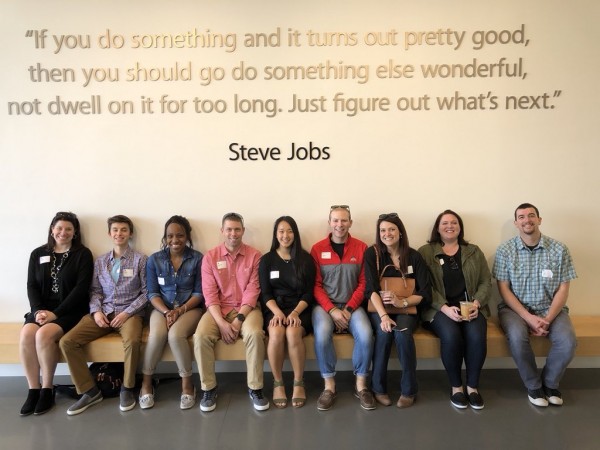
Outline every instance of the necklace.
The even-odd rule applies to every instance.
[[[288,252],[288,254],[286,254],[278,249],[276,249],[276,251],[279,257],[288,265],[291,260],[291,256]]]
[[[452,256],[454,256],[457,252],[459,248],[459,246],[458,242],[453,242],[451,243],[445,243],[442,247],[442,252],[447,255]]]
[[[61,269],[63,265],[69,254],[69,250],[67,250],[64,254],[63,252],[60,262],[58,266],[56,266],[57,257],[55,251],[52,252],[53,256],[53,260],[52,267],[50,273],[52,280],[52,285],[51,289],[54,294],[59,293],[59,287],[58,280]]]

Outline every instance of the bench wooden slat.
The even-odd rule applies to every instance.
[[[581,357],[600,356],[600,316],[570,316],[576,331],[578,343],[576,355]],[[88,361],[122,361],[123,357],[122,340],[115,332],[87,344],[86,351]],[[23,324],[11,322],[0,323],[0,364],[16,364],[20,363],[18,343],[20,330]],[[506,339],[496,319],[488,320],[488,358],[501,357],[509,357],[510,355]],[[439,358],[439,341],[432,333],[420,328],[414,334],[418,358]],[[216,344],[216,359],[224,361],[245,360],[244,343],[239,339],[234,345],[227,345],[220,341]],[[334,335],[334,344],[339,359],[350,359],[352,354],[353,341],[350,335]],[[532,337],[532,345],[536,356],[546,356],[549,349],[549,342],[546,338]],[[307,359],[316,359],[314,348],[314,336],[305,337]],[[162,361],[175,361],[168,344],[162,357]],[[147,341],[148,329],[145,328],[143,338],[143,343]],[[189,344],[193,348],[192,337]]]

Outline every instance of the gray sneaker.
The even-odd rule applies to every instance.
[[[213,411],[216,407],[217,391],[217,387],[207,391],[203,391],[203,395],[200,403],[200,407],[201,411],[206,412]]]
[[[80,399],[75,403],[68,408],[67,413],[70,416],[79,414],[83,412],[90,407],[102,401],[103,399],[102,395],[99,390],[96,395],[92,397],[85,392]]]
[[[270,405],[268,399],[265,398],[263,394],[262,389],[258,389],[254,390],[252,389],[248,389],[249,395],[252,400],[254,408],[259,411],[263,411],[269,409]]]
[[[120,395],[120,405],[119,407],[122,412],[128,411],[134,408],[136,404],[135,396],[134,396],[132,391],[128,390],[121,390]]]

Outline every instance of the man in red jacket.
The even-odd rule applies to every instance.
[[[352,358],[354,370],[356,375],[355,396],[359,399],[362,408],[368,410],[375,409],[376,405],[373,395],[367,385],[367,379],[372,357],[373,341],[372,329],[366,312],[361,306],[364,300],[365,280],[363,265],[363,256],[367,247],[365,243],[352,237],[349,233],[352,223],[349,205],[332,205],[329,214],[329,224],[331,231],[328,237],[312,246],[311,254],[317,266],[316,282],[314,292],[317,303],[313,310],[312,317],[315,339],[315,350],[321,374],[324,380],[325,387],[318,400],[317,406],[320,411],[329,410],[333,405],[336,397],[335,368],[337,359],[333,342],[333,333],[350,333],[355,340]]]

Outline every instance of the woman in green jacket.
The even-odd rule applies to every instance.
[[[487,324],[486,319],[489,315],[488,301],[491,293],[491,275],[484,255],[478,246],[469,243],[465,240],[463,222],[458,214],[449,209],[438,215],[432,230],[429,243],[419,249],[430,271],[433,285],[433,297],[432,308],[423,314],[424,326],[432,331],[440,338],[442,361],[446,370],[452,387],[451,402],[456,408],[464,409],[470,404],[473,409],[483,409],[484,401],[478,391],[480,373],[485,360],[487,349]],[[466,395],[463,386],[461,372],[463,359],[466,367]],[[462,314],[460,302],[472,302],[466,305]]]

